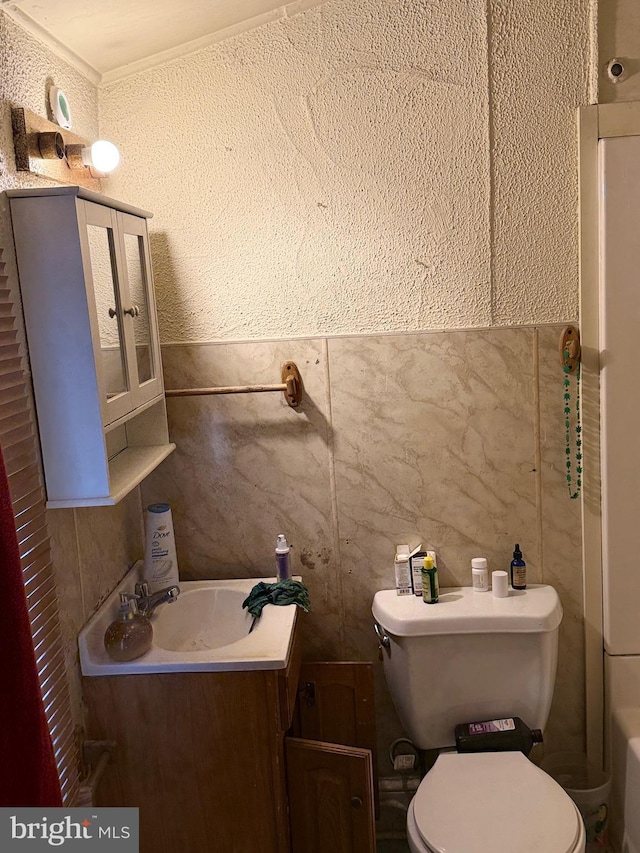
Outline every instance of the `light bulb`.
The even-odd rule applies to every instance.
[[[92,166],[97,170],[103,173],[108,173],[114,170],[118,166],[120,159],[120,155],[116,146],[111,142],[104,140],[98,140],[88,147],[82,149],[82,160],[85,165]]]

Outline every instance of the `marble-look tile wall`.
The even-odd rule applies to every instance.
[[[300,410],[290,409],[279,394],[262,394],[168,399],[170,434],[178,449],[142,485],[143,503],[167,499],[172,505],[182,577],[268,576],[274,572],[273,552],[276,535],[283,531],[294,544],[293,565],[309,586],[314,611],[304,621],[307,659],[378,659],[369,606],[376,589],[392,587],[394,543],[423,544],[437,550],[442,585],[470,584],[470,557],[486,555],[491,569],[507,568],[516,540],[523,549],[531,582],[551,582],[557,587],[565,608],[555,700],[546,735],[549,748],[582,749],[584,735],[581,606],[581,551],[579,505],[568,497],[565,480],[562,374],[557,355],[560,326],[547,326],[345,337],[286,341],[164,346],[163,353],[166,388],[275,382],[284,360],[297,361],[307,393]],[[390,740],[403,733],[378,669],[378,721],[382,766]]]
[[[144,553],[143,517],[139,487],[114,507],[94,507],[71,509],[52,509],[47,512],[47,524],[51,540],[65,658],[75,724],[80,727],[84,726],[83,706],[81,692],[77,636],[81,628],[112,591],[127,571]]]

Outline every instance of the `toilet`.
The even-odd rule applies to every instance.
[[[407,839],[413,853],[585,853],[585,828],[577,807],[558,783],[520,752],[456,753],[454,732],[456,724],[519,717],[531,728],[544,729],[552,700],[556,669],[558,632],[563,613],[556,591],[548,585],[529,585],[526,590],[510,590],[508,598],[500,598],[465,587],[442,589],[438,604],[426,604],[417,596],[397,596],[395,589],[376,592],[372,608],[382,652],[385,677],[396,708],[409,737],[419,749],[440,751],[437,760],[425,776],[409,806],[407,818]]]

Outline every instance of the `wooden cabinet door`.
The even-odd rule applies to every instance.
[[[140,853],[286,853],[287,847],[286,789],[283,769],[284,749],[278,728],[278,683],[274,670],[242,672],[186,672],[161,674],[85,677],[83,681],[90,735],[99,740],[113,740],[118,744],[114,759],[107,767],[98,790],[96,806],[132,806],[140,808]]]
[[[302,664],[300,672],[296,722],[294,726],[294,733],[301,738],[338,744],[371,750],[376,816],[379,812],[377,777],[375,713],[373,669],[371,662],[317,662]]]
[[[372,772],[372,756],[371,750],[287,737],[285,744],[292,853],[375,853],[375,829]]]

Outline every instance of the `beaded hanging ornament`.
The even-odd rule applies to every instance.
[[[564,373],[563,388],[563,393],[565,425],[566,480],[570,499],[577,499],[580,493],[582,485],[582,434],[580,396],[580,362],[578,362],[575,371],[576,384],[575,401],[575,439],[576,487],[574,491],[572,485],[573,481],[572,470],[573,465],[571,443],[571,406],[570,375],[573,369],[567,362],[569,358],[569,352],[565,349],[563,353],[563,369]]]

